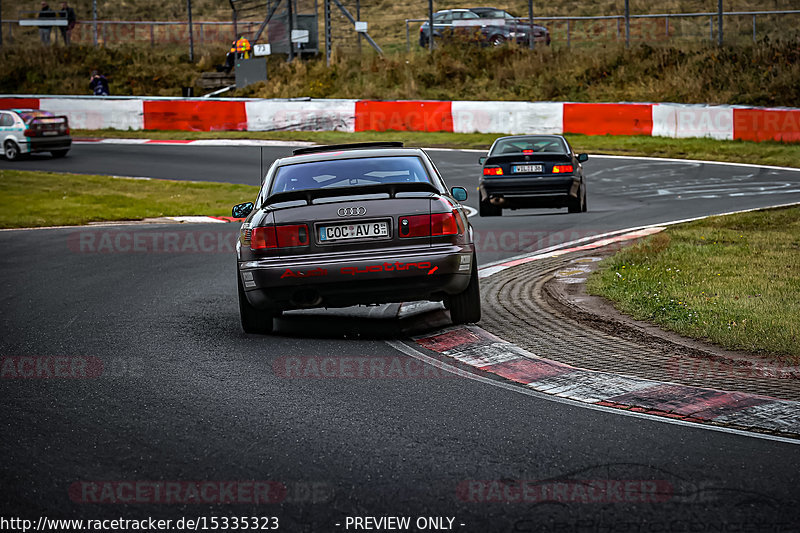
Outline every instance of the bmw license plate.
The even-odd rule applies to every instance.
[[[537,165],[512,165],[512,173],[539,173],[543,172],[543,165],[539,164]]]
[[[318,226],[319,238],[320,242],[325,242],[354,239],[388,237],[388,222],[370,222],[368,223],[362,223],[322,226]]]

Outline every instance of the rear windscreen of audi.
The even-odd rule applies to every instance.
[[[519,136],[511,138],[500,139],[496,142],[491,151],[490,156],[519,153],[544,153],[565,154],[569,153],[567,147],[561,139],[550,136]]]
[[[272,181],[270,195],[284,192],[321,189],[326,188],[340,188],[399,183],[432,183],[427,171],[419,156],[392,156],[388,157],[356,158],[313,162],[281,166]]]

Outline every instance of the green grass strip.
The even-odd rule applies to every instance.
[[[707,340],[727,348],[757,352],[791,364],[800,363],[800,206],[714,217],[672,227],[604,260],[588,281],[587,291],[610,299],[620,311],[640,320],[645,320],[686,336]]]
[[[774,142],[724,141],[709,139],[678,139],[643,136],[592,136],[568,134],[567,138],[577,152],[596,154],[637,156],[717,161],[779,166],[800,167],[800,144]],[[136,131],[102,130],[72,130],[75,137],[171,139],[252,139],[314,142],[320,144],[332,144],[374,141],[404,141],[407,146],[467,149],[487,149],[500,134],[389,131],[385,132],[236,132]]]
[[[100,221],[133,220],[162,216],[201,215],[230,216],[230,209],[234,204],[254,200],[259,187],[242,185],[115,177],[12,170],[0,170],[0,227],[7,228],[76,225]]]

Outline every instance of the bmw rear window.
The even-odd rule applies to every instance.
[[[492,156],[505,154],[528,153],[550,153],[565,154],[568,152],[565,143],[560,138],[531,136],[529,137],[520,137],[498,140],[493,147],[490,154]]]
[[[415,156],[393,156],[389,157],[376,157],[302,163],[283,166],[279,168],[272,182],[270,194],[292,191],[331,188],[357,187],[381,184],[402,183],[431,183],[431,179],[421,159]]]

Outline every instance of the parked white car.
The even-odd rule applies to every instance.
[[[57,116],[47,111],[30,109],[0,109],[0,139],[2,143],[2,152],[6,159],[15,160],[27,154],[33,153],[50,152],[53,157],[63,157],[68,153],[72,143],[67,116]]]

